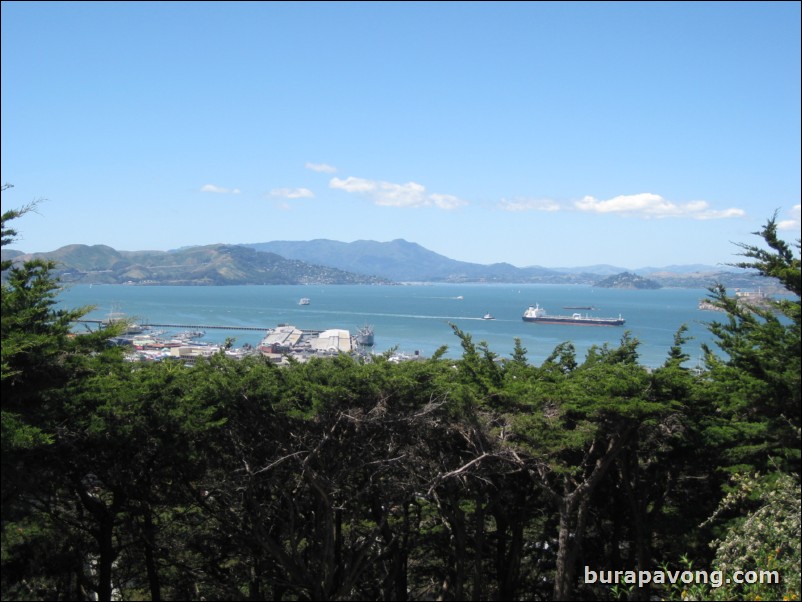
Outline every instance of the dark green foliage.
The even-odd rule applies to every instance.
[[[800,324],[800,274],[799,241],[795,258],[790,246],[777,238],[775,221],[771,219],[759,234],[769,246],[769,250],[742,244],[743,255],[756,261],[740,263],[739,267],[756,269],[764,276],[776,278],[786,287],[789,294],[767,308],[738,303],[720,286],[711,290],[711,302],[727,312],[727,320],[712,322],[709,327],[725,357],[718,357],[711,348],[706,350],[706,360],[710,376],[708,394],[721,412],[722,421],[711,426],[713,436],[735,442],[728,452],[727,461],[735,466],[746,466],[762,470],[777,465],[800,473],[800,412],[802,408],[800,371],[802,367]]]
[[[257,356],[236,362],[220,354],[190,367],[168,361],[148,364],[128,363],[97,334],[70,335],[71,323],[83,310],[60,312],[53,308],[59,285],[47,262],[10,268],[3,289],[3,453],[2,598],[7,599],[495,600],[538,599],[612,599],[622,591],[581,582],[582,565],[598,570],[655,570],[690,553],[697,568],[715,566],[723,554],[707,545],[716,536],[739,545],[745,532],[739,516],[761,516],[771,509],[754,499],[715,513],[725,492],[727,472],[739,464],[775,468],[764,484],[792,482],[775,471],[798,468],[799,402],[799,299],[782,301],[775,312],[743,309],[718,289],[715,299],[728,313],[724,322],[710,325],[726,358],[708,350],[706,370],[687,367],[685,327],[680,326],[662,367],[651,371],[638,364],[638,341],[626,333],[617,344],[594,347],[581,359],[570,342],[561,343],[540,367],[529,364],[519,340],[507,358],[453,326],[463,357],[393,363],[387,355],[361,359],[344,355],[278,367]],[[798,262],[775,237],[771,223],[763,233],[774,253],[745,248],[758,269],[798,289]],[[672,596],[679,592],[632,588],[630,599]],[[792,516],[796,497],[784,495],[783,517]],[[3,242],[14,238],[5,221],[19,214],[4,214]],[[775,530],[780,534],[798,531],[798,525]],[[792,574],[799,561],[781,564]]]

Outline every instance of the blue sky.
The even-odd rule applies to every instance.
[[[628,268],[739,261],[737,243],[759,244],[754,234],[776,211],[784,239],[793,242],[800,237],[800,2],[535,2],[356,3],[214,2],[11,2],[2,2],[2,181],[14,185],[1,196],[4,211],[41,198],[36,210],[14,224],[22,236],[13,247],[30,252],[54,250],[66,244],[105,244],[121,250],[168,249],[191,245],[327,238],[340,241],[405,239],[460,261],[563,267],[606,263]]]

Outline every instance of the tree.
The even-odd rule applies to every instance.
[[[722,414],[715,437],[729,439],[732,444],[727,453],[730,466],[763,470],[771,469],[778,461],[780,467],[800,473],[800,413],[802,409],[800,372],[802,360],[800,329],[800,275],[799,240],[793,247],[778,238],[775,218],[771,218],[758,234],[770,248],[766,249],[751,245],[738,245],[745,251],[741,254],[755,261],[737,263],[738,267],[755,270],[764,277],[777,279],[786,289],[789,296],[773,302],[768,308],[742,303],[729,296],[723,286],[711,288],[711,302],[726,312],[726,321],[714,321],[708,326],[725,357],[718,357],[709,346],[703,346],[709,374],[709,393]]]
[[[14,266],[11,261],[3,261],[1,346],[2,384],[2,487],[3,518],[10,507],[35,480],[30,478],[24,460],[47,448],[54,440],[51,419],[54,410],[52,396],[75,375],[75,361],[88,352],[101,349],[108,335],[95,335],[77,339],[70,336],[71,323],[86,313],[88,308],[69,310],[53,309],[60,286],[52,272],[56,266],[51,262],[35,260]],[[8,223],[35,209],[35,203],[21,209],[5,211],[0,218],[0,235],[3,246],[12,243],[18,233]]]
[[[700,406],[704,411],[695,415],[703,448],[710,458],[708,480],[721,481],[721,473],[732,473],[732,485],[722,484],[726,496],[704,526],[716,532],[711,545],[716,553],[710,564],[713,569],[722,571],[763,569],[780,571],[781,585],[742,585],[729,582],[717,589],[698,587],[682,594],[699,599],[777,598],[798,599],[800,566],[799,530],[800,406],[800,240],[793,246],[778,238],[775,214],[756,235],[762,238],[767,248],[739,243],[743,256],[752,260],[734,264],[780,282],[787,294],[767,306],[745,304],[728,295],[723,285],[711,288],[712,303],[727,313],[724,320],[713,322],[708,326],[724,356],[717,355],[710,346],[704,346],[707,371],[701,375]],[[683,558],[686,568],[700,564]]]
[[[72,361],[89,353],[103,349],[107,340],[116,333],[112,330],[84,337],[71,337],[72,323],[87,313],[92,308],[54,309],[61,286],[53,272],[56,267],[54,261],[32,260],[17,266],[9,260],[2,262],[3,279],[2,287],[2,386],[3,444],[12,449],[22,449],[52,441],[52,434],[43,430],[48,408],[47,397],[50,392],[60,389],[74,375]],[[4,247],[14,241],[17,233],[8,223],[35,209],[34,203],[20,209],[5,211],[0,218],[0,238]]]
[[[90,364],[104,357],[121,359],[121,355],[106,344],[114,329],[75,337],[70,333],[73,322],[84,315],[89,308],[68,310],[55,308],[61,285],[54,275],[55,263],[34,259],[15,266],[11,261],[3,261],[1,346],[2,375],[0,408],[2,412],[2,541],[4,565],[13,565],[17,581],[4,588],[4,594],[24,595],[26,590],[16,587],[27,580],[48,592],[53,585],[42,576],[61,564],[52,561],[56,546],[41,546],[42,534],[56,542],[67,542],[58,534],[58,526],[39,512],[41,505],[56,499],[66,477],[59,470],[58,442],[65,420],[63,391],[86,376]],[[34,203],[20,209],[5,211],[0,218],[0,237],[3,246],[12,243],[18,233],[9,224],[35,208]],[[40,546],[38,554],[30,554],[31,548]],[[20,537],[27,532],[31,537]]]

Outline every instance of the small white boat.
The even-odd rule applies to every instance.
[[[301,305],[309,305],[311,302],[312,301],[308,298],[305,297],[300,299],[298,304]]]
[[[487,320],[492,320],[495,318],[490,313],[486,313],[483,317],[482,319]]]

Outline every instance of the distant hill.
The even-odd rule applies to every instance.
[[[539,266],[517,267],[505,262],[486,265],[454,260],[402,239],[385,242],[363,240],[347,243],[324,239],[307,241],[278,241],[237,245],[213,245],[183,248],[170,251],[118,251],[106,245],[70,245],[48,253],[25,254],[17,250],[2,249],[2,258],[18,261],[33,257],[42,257],[60,262],[64,282],[204,285],[251,284],[302,284],[317,283],[350,284],[404,282],[455,282],[574,284],[596,285],[606,278],[627,272],[624,268],[607,265],[552,269]],[[744,270],[700,265],[637,269],[630,272],[666,287],[707,288],[720,282],[728,288],[755,289],[760,287],[768,293],[781,292],[776,282]]]
[[[454,260],[426,249],[418,244],[399,239],[388,242],[380,242],[364,240],[347,243],[324,239],[308,241],[276,241],[244,245],[259,251],[275,253],[284,257],[331,266],[356,273],[376,275],[399,282],[527,282],[566,281],[572,278],[549,269],[536,266],[524,268],[519,268],[507,263],[500,263],[485,265]]]
[[[308,264],[302,261],[287,259],[271,253],[263,253],[241,246],[219,244],[187,248],[175,251],[119,251],[104,245],[70,245],[48,253],[23,254],[3,251],[3,259],[9,258],[16,262],[39,258],[55,261],[59,266],[58,272],[63,282],[181,285],[299,284],[347,284],[386,283],[386,279],[350,273],[331,267]]]
[[[598,265],[570,268],[548,268],[537,266],[519,268],[507,263],[484,265],[454,260],[402,239],[384,242],[362,240],[348,243],[324,239],[307,241],[277,241],[247,244],[250,248],[312,263],[330,266],[360,274],[369,274],[400,282],[491,282],[569,284],[597,284],[607,277],[626,272],[625,268],[608,265]],[[662,286],[694,288],[706,288],[720,282],[728,287],[746,288],[771,285],[765,280],[740,270],[734,273],[730,267],[705,266],[697,264],[690,266],[672,266],[668,268],[646,268],[634,270],[636,274],[646,277]]]
[[[605,276],[618,274],[627,270],[623,267],[606,264],[596,264],[596,265],[577,267],[565,267],[553,268],[553,270],[561,273],[572,274],[592,274],[598,276]]]
[[[13,250],[2,250],[2,261],[8,260],[12,260],[17,257],[25,254],[21,251]]]
[[[742,271],[741,269],[726,265],[721,265],[713,266],[701,264],[690,264],[688,265],[672,265],[661,267],[643,267],[633,271],[640,275],[649,275],[657,273],[686,274],[702,273],[721,272],[729,272],[734,273]]]
[[[647,279],[632,273],[624,272],[619,274],[608,277],[596,283],[595,286],[603,288],[636,289],[642,290],[645,289],[657,289],[662,288],[660,284],[653,280]]]

